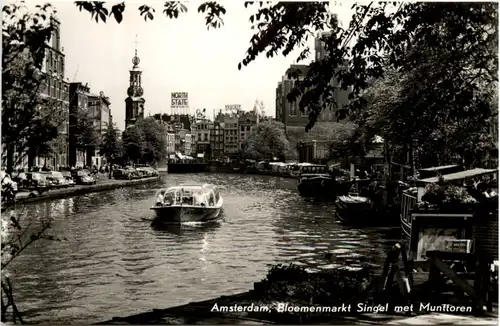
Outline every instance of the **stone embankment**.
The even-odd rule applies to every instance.
[[[42,193],[35,191],[21,191],[16,194],[16,203],[22,203],[40,201],[51,199],[55,199],[78,195],[115,189],[120,188],[155,182],[159,180],[159,177],[149,177],[151,178],[146,178],[131,180],[119,180],[109,179],[99,180],[95,185],[78,185],[71,187],[50,190]]]

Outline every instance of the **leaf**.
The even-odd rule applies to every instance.
[[[101,11],[100,13],[99,11],[99,16],[102,21],[105,22],[106,22],[106,19],[107,17],[105,13]],[[96,16],[97,18],[97,15]],[[97,22],[97,19],[96,20]]]
[[[112,12],[114,16],[114,17],[117,22],[117,23],[121,23],[123,19],[123,17],[122,12],[118,11],[114,11]]]

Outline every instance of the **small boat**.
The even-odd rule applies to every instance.
[[[338,195],[348,193],[352,183],[343,181],[343,179],[334,177],[329,173],[326,165],[304,165],[300,166],[299,171],[297,190],[298,190],[300,196],[325,199],[333,199]]]
[[[372,213],[373,213],[373,202],[367,197],[360,196],[356,194],[349,194],[345,196],[340,196],[336,198],[335,205],[335,213],[338,218],[343,222],[347,223],[360,224],[371,224],[369,220],[375,218]]]
[[[150,209],[155,211],[157,221],[174,223],[193,222],[206,222],[215,220],[219,217],[223,204],[223,200],[219,193],[217,187],[211,184],[204,184],[202,185],[183,185],[171,187],[166,189],[162,189],[156,194],[154,206]]]

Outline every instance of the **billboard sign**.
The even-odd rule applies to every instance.
[[[230,105],[225,105],[225,110],[228,112],[237,112],[241,110],[241,105],[239,104],[234,104]]]
[[[186,108],[189,106],[188,103],[188,92],[172,92],[171,95],[171,108]]]

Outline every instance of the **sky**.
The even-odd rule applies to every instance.
[[[113,120],[120,129],[124,129],[126,91],[129,85],[129,71],[132,67],[136,38],[144,91],[145,105],[145,115],[160,113],[171,113],[170,104],[171,92],[188,92],[191,115],[198,109],[206,108],[208,116],[230,104],[240,104],[245,111],[252,110],[256,98],[264,103],[266,114],[274,116],[275,108],[275,88],[288,67],[295,62],[300,50],[295,51],[287,57],[281,56],[269,59],[264,55],[239,71],[236,66],[243,59],[253,33],[248,17],[256,10],[251,7],[245,10],[243,0],[219,1],[227,10],[222,28],[206,30],[204,14],[196,12],[200,1],[185,3],[189,10],[174,21],[161,14],[163,1],[151,1],[127,1],[123,20],[119,25],[111,16],[106,23],[96,23],[86,11],[80,12],[73,1],[56,1],[51,3],[56,9],[61,25],[61,42],[65,55],[65,77],[71,82],[88,83],[92,93],[99,94],[100,90],[110,98]],[[351,16],[349,4],[331,4],[332,11],[336,12],[343,25],[347,25]],[[138,7],[143,4],[156,8],[155,20],[147,22],[139,15]],[[314,59],[314,40],[310,39],[309,44]],[[46,2],[28,0],[30,6]]]

